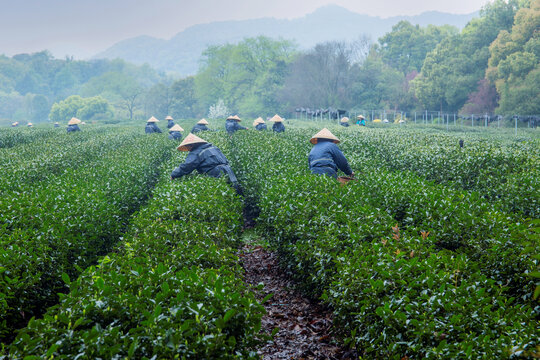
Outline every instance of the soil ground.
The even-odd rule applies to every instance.
[[[286,277],[279,267],[277,254],[248,238],[240,256],[245,270],[245,281],[254,288],[263,283],[262,290],[255,291],[260,301],[268,294],[273,294],[272,298],[264,304],[267,313],[262,320],[262,331],[270,335],[275,328],[279,328],[272,341],[268,341],[258,352],[263,360],[285,359],[308,360],[331,359],[342,360],[359,358],[351,351],[340,347],[335,340],[332,331],[332,320],[331,313],[321,305],[304,297],[295,290],[294,283]]]

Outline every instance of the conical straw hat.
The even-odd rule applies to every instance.
[[[182,151],[187,151],[191,150],[186,146],[199,143],[207,143],[207,141],[206,141],[191,133],[190,132],[177,148],[177,150]]]
[[[169,131],[169,132],[176,131],[184,131],[184,129],[180,126],[177,124],[176,124],[170,128]]]
[[[204,118],[200,120],[196,123],[198,124],[205,125],[209,125],[209,124],[206,119],[204,119]]]
[[[238,116],[239,115],[233,115],[235,116],[230,116],[226,119],[229,120],[234,120],[238,122],[242,121],[241,120]]]
[[[19,122],[15,122],[13,123],[11,124],[15,126],[19,125]]]
[[[273,115],[275,116],[271,118],[270,121],[277,122],[283,122],[283,120],[280,116],[276,114],[277,115]]]
[[[313,136],[309,141],[313,144],[317,144],[319,138],[320,139],[327,139],[331,140],[336,144],[340,142],[338,138],[330,132],[327,128],[323,128],[323,129]]]
[[[74,125],[82,123],[80,122],[82,121],[74,117],[72,117],[70,121],[69,120],[68,125]]]
[[[27,126],[32,127],[33,125],[30,121],[27,125]]]
[[[156,119],[153,115],[147,122],[151,122],[155,123],[160,121],[157,119]]]
[[[172,116],[168,115],[165,119],[166,120],[173,120]]]
[[[363,115],[359,115],[358,114],[357,119],[365,119]]]
[[[87,124],[83,121],[82,123],[81,121],[81,125],[85,125]]]
[[[254,121],[257,122],[259,124],[263,124],[266,122],[260,117],[259,117]]]
[[[340,120],[342,124],[343,123],[350,121],[349,120],[349,118],[348,117],[344,117]]]
[[[55,122],[54,125],[59,125],[59,123],[57,122]]]

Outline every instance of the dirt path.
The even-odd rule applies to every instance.
[[[267,313],[262,320],[262,330],[269,335],[277,326],[279,330],[272,341],[267,343],[258,352],[264,360],[285,359],[310,360],[317,359],[338,359],[343,360],[356,358],[352,352],[342,349],[333,342],[331,327],[332,322],[331,315],[319,305],[303,297],[294,290],[294,284],[284,276],[278,265],[277,255],[266,250],[261,246],[257,246],[248,243],[244,247],[241,256],[246,273],[246,282],[251,285],[256,286],[260,283],[264,283],[264,289],[257,295],[260,300],[268,294],[275,294],[265,305]]]

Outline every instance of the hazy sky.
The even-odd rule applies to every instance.
[[[0,54],[12,55],[24,52],[32,52],[50,49],[54,55],[62,57],[67,53],[79,58],[92,55],[107,48],[120,40],[141,35],[147,35],[167,39],[191,25],[216,21],[237,20],[266,17],[285,18],[291,19],[303,16],[326,4],[336,4],[358,13],[384,17],[400,15],[414,15],[433,10],[459,14],[471,13],[480,9],[489,0],[280,0],[0,0]]]

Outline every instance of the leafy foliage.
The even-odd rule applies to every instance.
[[[58,292],[66,291],[61,276],[64,272],[71,278],[75,278],[82,270],[97,260],[98,256],[107,253],[122,235],[131,215],[149,195],[157,176],[156,167],[168,154],[164,151],[168,144],[165,139],[158,141],[140,135],[130,130],[119,133],[98,130],[69,135],[48,132],[38,143],[23,145],[2,149],[2,168],[7,170],[1,174],[0,189],[0,236],[1,240],[0,261],[2,271],[0,275],[0,336],[3,340],[13,336],[13,331],[26,323],[32,316],[42,314],[48,306],[56,302]]]
[[[537,162],[521,158],[536,157],[537,152],[507,144],[500,154],[494,151],[499,145],[480,139],[468,139],[472,147],[467,155],[459,150],[456,137],[423,133],[404,141],[413,134],[401,130],[393,136],[388,130],[358,131],[335,129],[345,153],[360,174],[358,180],[341,187],[332,179],[308,174],[305,162],[309,148],[308,134],[291,130],[283,137],[257,133],[238,134],[230,141],[233,163],[250,199],[257,202],[260,211],[258,228],[279,251],[285,268],[312,297],[320,297],[334,309],[336,325],[348,343],[365,357],[388,358],[476,358],[481,357],[504,358],[537,352],[539,330],[535,321],[539,311],[533,300],[534,279],[524,274],[534,274],[538,266],[535,257],[523,251],[530,245],[519,215],[495,198],[484,198],[466,186],[465,179],[506,183],[519,168],[511,165],[514,161],[533,171],[537,171]],[[394,166],[422,154],[422,147],[426,147],[423,159],[398,168]],[[439,178],[438,185],[410,171]],[[528,199],[528,186],[522,186],[516,195]],[[463,191],[454,176],[461,173],[463,177]],[[535,215],[539,209],[537,201],[530,207]],[[508,162],[500,155],[510,151]],[[401,149],[399,138],[408,144]],[[525,146],[537,148],[536,142]]]
[[[514,16],[518,7],[517,1],[497,0],[486,5],[483,10],[480,18],[472,20],[463,30],[460,34],[446,38],[432,51],[428,53],[422,67],[420,74],[414,82],[416,95],[424,107],[435,109],[447,109],[453,111],[457,111],[466,103],[468,95],[474,91],[478,81],[483,78],[489,57],[489,47],[501,30],[509,30],[512,25]]]
[[[52,104],[61,101],[74,94],[81,94],[86,97],[101,96],[114,104],[121,106],[122,96],[118,89],[108,87],[97,79],[108,78],[106,82],[111,82],[110,73],[123,78],[126,85],[133,81],[143,88],[147,88],[164,78],[146,65],[137,67],[120,60],[108,60],[74,61],[68,58],[63,60],[55,59],[46,51],[31,54],[20,54],[12,57],[0,56],[0,104],[5,102],[7,106],[0,106],[0,117],[15,119],[31,119],[37,121],[45,121]],[[28,96],[35,99],[28,106],[22,107],[23,99]]]
[[[58,103],[53,104],[49,118],[51,121],[58,122],[65,122],[73,117],[77,117],[83,120],[89,120],[98,117],[110,118],[112,114],[112,109],[110,104],[104,99],[99,96],[88,98],[82,98],[76,94]]]
[[[401,71],[404,75],[413,71],[419,72],[421,68],[427,53],[435,48],[437,44],[447,37],[457,34],[457,29],[453,27],[446,25],[440,27],[432,25],[422,28],[418,25],[414,26],[410,22],[403,20],[392,27],[392,31],[378,39],[380,46],[378,50],[385,62],[394,68]]]
[[[251,349],[258,343],[257,336],[264,309],[239,281],[242,271],[234,254],[239,241],[242,222],[242,204],[232,188],[222,180],[199,176],[171,182],[167,174],[174,163],[170,160],[162,169],[161,181],[155,190],[152,201],[135,216],[128,232],[116,251],[103,258],[97,266],[88,268],[77,280],[71,281],[66,278],[71,292],[62,297],[59,305],[50,309],[43,319],[33,320],[18,336],[9,349],[9,357],[14,359],[46,353],[57,358],[90,357],[181,358],[257,359],[257,354]]]
[[[235,45],[210,46],[203,54],[202,65],[195,79],[196,94],[199,99],[201,108],[206,109],[220,99],[227,99],[226,105],[234,112],[255,116],[266,110],[278,112],[282,110],[279,103],[272,99],[283,84],[285,75],[282,68],[293,60],[295,48],[291,42],[284,40],[275,41],[262,36],[255,38],[249,38]],[[269,102],[273,106],[268,106]]]
[[[513,111],[519,114],[535,114],[540,112],[538,97],[540,92],[538,81],[540,77],[540,34],[538,30],[540,26],[540,0],[531,0],[529,6],[521,9],[515,14],[514,24],[510,31],[502,30],[490,47],[489,67],[486,71],[487,77],[496,84],[497,90],[501,97],[499,111],[503,112]]]

